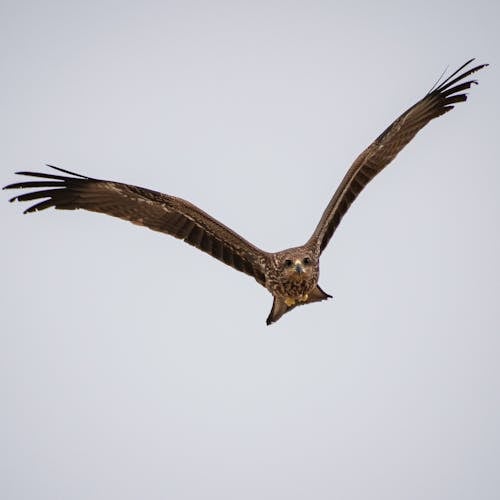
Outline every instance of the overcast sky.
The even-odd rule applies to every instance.
[[[415,2],[251,1],[39,2],[5,0],[0,4],[1,110],[0,186],[16,181],[15,170],[44,170],[47,162],[94,177],[127,182],[187,198],[266,251],[304,244],[352,160],[398,115],[423,96],[447,67],[451,72],[472,56],[492,65],[478,74],[480,85],[470,90],[468,101],[427,126],[355,202],[322,257],[320,286],[335,299],[297,309],[269,328],[264,324],[273,300],[268,292],[254,281],[174,238],[98,214],[51,210],[23,217],[26,205],[6,203],[13,192],[1,192],[0,369],[0,498],[7,500],[201,499],[234,500],[498,499],[500,495],[500,266],[500,99],[500,6],[492,0]]]

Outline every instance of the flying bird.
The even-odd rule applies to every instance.
[[[454,108],[454,104],[467,100],[466,90],[478,81],[466,78],[488,65],[483,64],[467,68],[475,59],[471,59],[440,83],[436,84],[425,96],[401,115],[387,128],[356,158],[333,195],[311,236],[304,245],[272,253],[260,249],[190,202],[170,195],[128,184],[92,178],[49,165],[47,166],[67,175],[25,171],[16,174],[39,179],[27,180],[8,185],[4,189],[42,188],[12,197],[11,201],[39,200],[23,213],[28,213],[52,207],[65,210],[84,209],[117,217],[181,239],[226,264],[252,277],[273,295],[273,305],[266,321],[268,325],[278,320],[286,313],[298,306],[331,298],[318,284],[320,257],[349,207],[367,184],[382,171],[428,122]]]

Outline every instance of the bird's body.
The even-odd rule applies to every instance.
[[[477,81],[463,79],[487,65],[478,65],[459,74],[472,60],[466,63],[393,122],[368,148],[359,155],[344,177],[325,210],[311,236],[304,245],[272,253],[261,250],[221,223],[188,201],[137,186],[91,178],[55,167],[51,167],[70,176],[33,172],[17,172],[40,180],[24,181],[8,185],[3,189],[32,188],[44,188],[37,191],[21,194],[11,199],[20,201],[41,200],[24,212],[30,212],[52,207],[59,209],[84,209],[114,216],[179,238],[196,247],[235,269],[253,277],[273,295],[273,307],[267,319],[267,324],[277,321],[281,316],[299,305],[324,300],[331,297],[318,286],[320,257],[350,205],[370,180],[386,167],[413,137],[422,128],[431,120],[453,109],[455,103],[465,101],[467,97],[464,91]]]
[[[305,244],[304,246],[287,249],[270,255],[266,263],[265,274],[266,278],[265,285],[274,298],[273,307],[267,320],[268,324],[278,320],[284,313],[299,305],[327,299],[331,296],[322,291],[318,286],[319,272],[319,253],[313,251]]]

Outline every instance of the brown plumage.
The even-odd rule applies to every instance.
[[[59,209],[84,209],[114,216],[181,239],[230,266],[255,278],[257,282],[267,288],[274,297],[272,309],[267,319],[267,324],[275,322],[284,314],[299,305],[324,300],[330,297],[318,285],[320,256],[330,240],[346,211],[368,182],[387,166],[413,137],[431,120],[453,109],[454,104],[467,100],[466,90],[477,81],[464,79],[488,65],[482,64],[463,71],[473,60],[470,60],[461,67],[398,118],[366,149],[355,160],[332,197],[312,235],[305,245],[273,253],[261,250],[197,207],[185,200],[147,189],[122,183],[91,178],[49,165],[53,169],[69,175],[61,175],[33,172],[17,172],[18,174],[41,179],[34,181],[28,180],[8,185],[3,189],[43,188],[16,196],[9,201],[43,200],[27,209],[25,213],[41,210],[52,207]]]

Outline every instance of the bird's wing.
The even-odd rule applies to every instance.
[[[38,178],[36,181],[28,180],[8,185],[3,189],[43,188],[16,196],[9,201],[19,201],[42,200],[27,209],[25,213],[41,210],[51,207],[58,209],[82,209],[111,215],[181,239],[230,266],[253,277],[261,284],[265,283],[264,266],[268,254],[250,243],[233,231],[194,205],[182,199],[139,187],[121,183],[90,178],[55,167],[51,167],[71,176],[32,172],[17,172],[18,174]]]
[[[467,97],[465,90],[469,89],[475,80],[463,80],[484,67],[488,64],[478,65],[461,73],[473,60],[473,58],[463,65],[440,84],[431,90],[427,95],[406,111],[398,118],[369,146],[358,156],[344,177],[324,212],[315,230],[308,243],[321,253],[325,248],[344,215],[352,203],[367,184],[393,160],[397,155],[429,121],[453,109],[455,103],[466,101]]]

